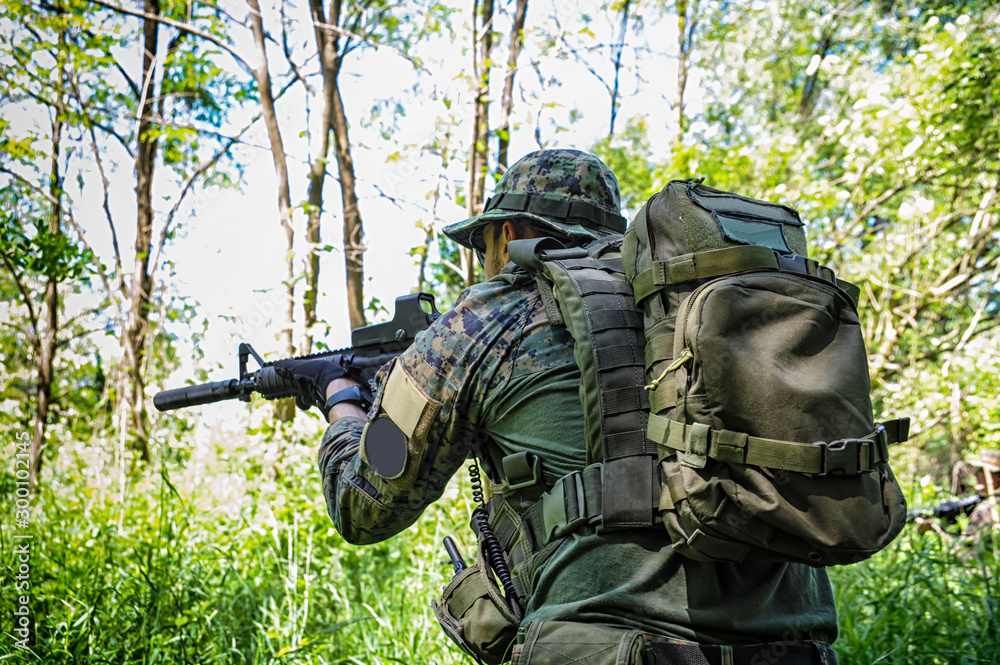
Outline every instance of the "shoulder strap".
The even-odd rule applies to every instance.
[[[558,249],[544,239],[511,242],[507,250],[515,263],[550,283],[563,320],[575,340],[574,354],[582,376],[580,393],[586,421],[588,464],[602,462],[602,529],[651,526],[655,523],[654,508],[658,505],[659,489],[656,443],[647,438],[648,397],[645,391],[643,317],[635,305],[631,286],[625,276],[619,252],[622,236],[612,236],[585,249]]]

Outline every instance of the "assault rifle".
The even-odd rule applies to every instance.
[[[935,506],[914,508],[907,511],[907,521],[911,521],[919,517],[931,517],[945,520],[950,524],[954,524],[960,514],[969,515],[983,499],[979,494],[959,499],[945,501]]]
[[[297,357],[291,360],[305,360],[328,356],[339,356],[338,361],[355,376],[366,380],[372,378],[379,368],[401,353],[412,344],[416,335],[429,327],[440,315],[436,307],[433,295],[425,292],[397,297],[392,321],[362,327],[352,331],[352,344],[350,348]],[[194,385],[158,392],[154,397],[154,406],[160,411],[164,411],[233,399],[249,402],[254,392],[266,399],[279,399],[289,397],[299,397],[300,383],[280,376],[275,370],[273,362],[265,362],[250,344],[241,342],[238,349],[239,378]],[[261,368],[250,371],[247,366],[251,356]],[[421,306],[427,304],[427,311]]]

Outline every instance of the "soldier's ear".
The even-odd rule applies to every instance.
[[[509,262],[510,258],[506,248],[510,241],[536,237],[534,230],[530,225],[522,222],[511,220],[502,222],[502,226],[498,233],[498,240],[503,242],[503,258]]]
[[[517,225],[512,221],[504,221],[501,230],[502,234],[502,238],[505,244],[517,239],[521,237],[520,231]]]

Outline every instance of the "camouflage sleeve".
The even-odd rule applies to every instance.
[[[466,459],[473,443],[483,436],[480,430],[481,406],[490,390],[509,378],[509,363],[504,363],[525,320],[524,307],[518,307],[519,293],[490,282],[472,287],[454,309],[443,315],[388,367],[381,369],[376,379],[375,401],[367,425],[389,415],[383,402],[393,386],[404,386],[409,404],[417,403],[422,415],[407,426],[394,414],[391,419],[406,434],[403,470],[392,477],[381,477],[369,463],[368,455],[380,442],[363,430],[364,420],[338,421],[328,428],[321,448],[320,461],[327,509],[340,533],[349,542],[361,544],[381,541],[402,531],[416,521],[428,505],[440,497],[450,479]]]

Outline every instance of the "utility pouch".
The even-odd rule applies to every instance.
[[[509,659],[523,613],[515,599],[505,599],[485,560],[484,543],[479,541],[476,563],[455,576],[443,593],[440,602],[432,602],[435,616],[445,633],[465,652],[486,665],[498,665]]]
[[[512,665],[642,665],[644,661],[644,635],[638,630],[624,630],[596,624],[554,621],[531,621],[527,626],[523,643],[514,648]]]

